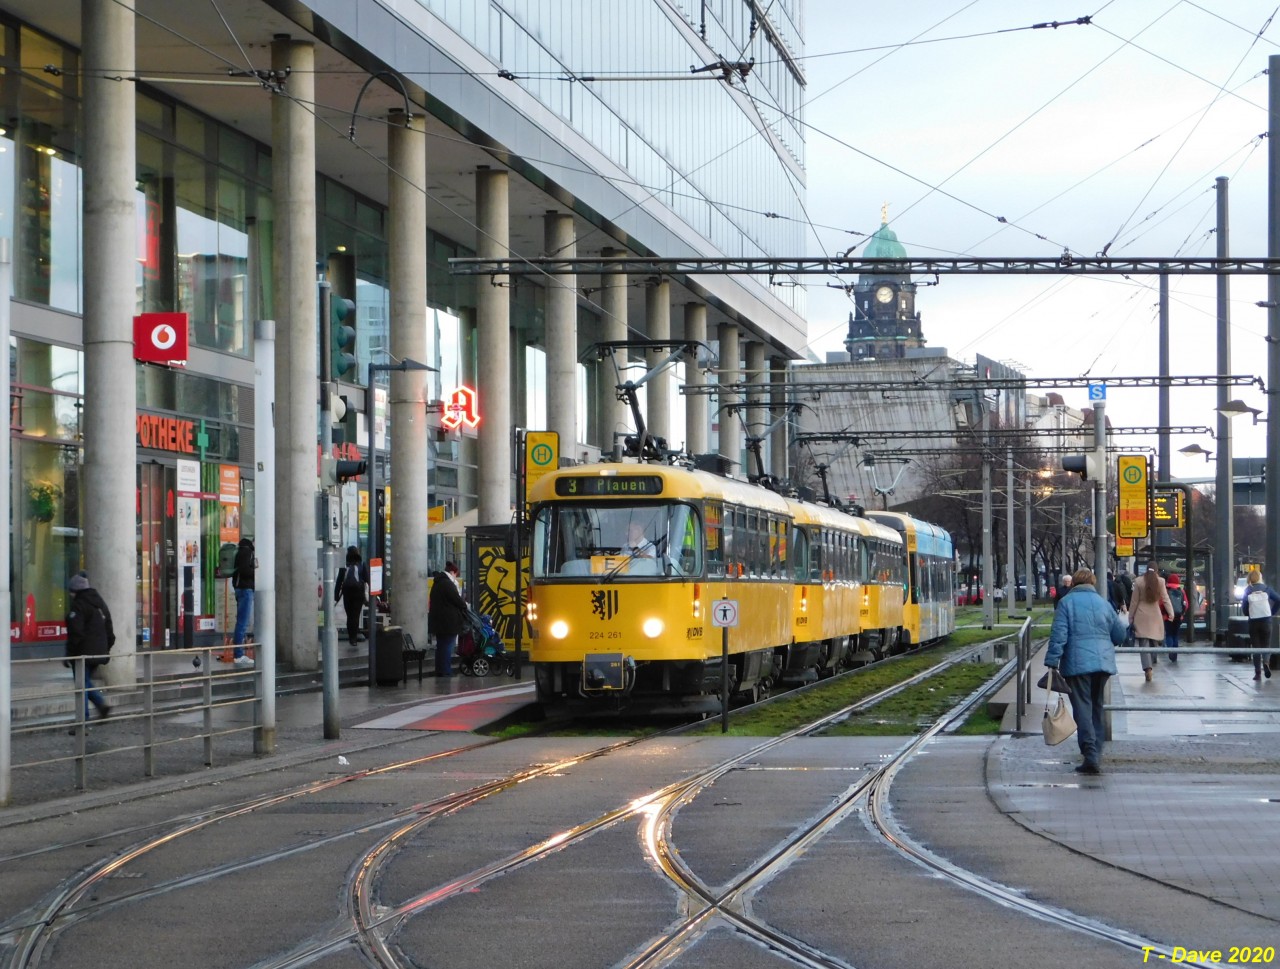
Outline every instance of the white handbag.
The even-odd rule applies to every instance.
[[[1068,739],[1077,729],[1070,707],[1062,694],[1046,691],[1046,699],[1042,723],[1042,729],[1046,745],[1055,746]],[[1052,701],[1056,698],[1056,704]]]

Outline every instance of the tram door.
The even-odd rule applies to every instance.
[[[138,591],[137,625],[140,644],[154,648],[179,645],[176,641],[177,631],[175,627],[178,605],[175,502],[176,468],[152,462],[139,465],[138,484],[138,521],[137,587]]]

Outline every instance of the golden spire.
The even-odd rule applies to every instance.
[[[882,205],[881,216],[882,224],[887,225],[888,217],[888,202],[884,202]]]

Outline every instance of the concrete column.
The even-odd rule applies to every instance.
[[[708,397],[698,394],[688,394],[685,399],[686,415],[686,450],[693,455],[708,453],[709,439]],[[705,344],[707,340],[707,308],[705,304],[692,302],[685,305],[685,339]],[[706,384],[706,376],[698,365],[700,360],[687,361],[686,372],[686,386],[691,387],[700,387]],[[705,354],[705,349],[697,352]]]
[[[109,685],[126,685],[136,679],[136,586],[133,560],[137,543],[135,414],[137,406],[131,321],[136,311],[135,88],[114,78],[133,73],[135,60],[135,16],[133,0],[85,0],[82,4],[83,44],[83,286],[84,294],[83,337],[85,370],[83,494],[85,563],[92,585],[99,590],[111,610],[117,643],[105,672]]]
[[[738,473],[741,467],[742,436],[739,416],[729,413],[728,406],[740,402],[737,393],[720,393],[718,401],[719,442],[719,453],[733,462],[733,473]],[[718,328],[719,356],[719,370],[718,383],[726,385],[738,383],[741,378],[739,336],[738,326],[731,323],[721,323]]]
[[[671,375],[669,370],[652,377],[648,385],[646,418],[652,435],[665,439],[668,447],[672,446],[670,412]],[[670,298],[670,283],[664,277],[646,287],[646,337],[651,340],[671,341]],[[658,351],[646,353],[646,362],[649,367],[655,366],[668,356],[670,351]]]
[[[769,444],[770,473],[778,481],[786,481],[789,476],[789,429],[790,419],[776,429]],[[775,416],[782,414],[786,406],[786,394],[787,362],[785,358],[775,356],[770,358],[771,395],[773,404],[773,412]]]
[[[505,524],[511,520],[512,382],[510,359],[510,276],[477,279],[477,309],[479,364],[477,388],[483,415],[478,432],[478,524]],[[477,257],[490,259],[507,258],[509,254],[508,172],[481,167],[476,175],[477,219]]]
[[[276,360],[276,436],[277,502],[276,529],[277,644],[279,660],[299,670],[319,669],[320,656],[317,620],[321,579],[318,561],[315,510],[318,492],[316,407],[318,394],[316,288],[316,218],[314,84],[314,46],[280,35],[272,41],[272,69],[290,68],[289,96],[272,98],[273,178],[273,267],[278,349]]]
[[[577,274],[561,274],[547,281],[546,320],[546,364],[548,429],[559,434],[560,454],[565,458],[577,458],[576,406],[577,390]],[[570,259],[576,257],[576,239],[572,216],[550,211],[545,214],[545,249],[547,255]]]
[[[760,341],[753,340],[746,343],[746,378],[748,382],[761,388],[750,393],[747,415],[748,434],[752,437],[763,438],[770,421],[770,415],[766,404],[768,397],[766,390],[768,380],[766,346]],[[751,475],[756,475],[762,471],[767,473],[769,466],[766,453],[768,442],[766,438],[759,441],[760,460],[758,465],[754,454],[748,454],[746,458],[748,462],[747,472]]]
[[[617,386],[619,379],[612,362],[606,359],[599,365],[598,378],[600,429],[600,447],[605,456],[613,454],[615,435],[631,429],[629,408],[617,398]],[[619,341],[628,339],[628,299],[627,276],[620,272],[601,275],[601,305],[604,313],[600,337],[601,341]],[[601,253],[602,258],[618,257],[626,254],[620,250],[604,249]],[[619,365],[625,364],[625,353],[617,358]]]
[[[391,470],[394,499],[391,586],[390,591],[397,621],[421,648],[427,643],[427,583],[430,572],[427,548],[429,494],[426,409],[428,374],[422,371],[391,372],[389,401]],[[389,179],[388,252],[390,315],[389,344],[393,362],[408,359],[428,363],[426,288],[427,260],[426,152],[425,127],[421,116],[406,117],[403,111],[392,111],[388,120]]]

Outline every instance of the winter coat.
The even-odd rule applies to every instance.
[[[1241,596],[1242,613],[1246,618],[1249,614],[1248,609],[1248,597],[1250,593],[1259,591],[1266,592],[1269,598],[1271,613],[1273,617],[1280,609],[1280,595],[1266,583],[1253,583],[1246,586]]]
[[[242,538],[239,542],[234,561],[232,576],[232,585],[234,589],[242,589],[253,590],[255,586],[255,558],[253,542],[247,538]]]
[[[90,668],[105,664],[108,660],[106,655],[114,644],[115,640],[114,628],[108,607],[96,589],[88,588],[74,592],[67,617],[67,638],[66,653],[68,657],[86,656],[103,657],[85,661]]]
[[[466,628],[469,609],[451,575],[443,571],[433,573],[433,580],[429,599],[428,618],[429,631],[438,638],[456,636]]]
[[[1167,590],[1165,580],[1159,579],[1159,598],[1153,602],[1142,599],[1142,590],[1145,580],[1140,580],[1134,584],[1129,603],[1129,618],[1137,638],[1163,640],[1165,635],[1164,615],[1173,616],[1173,608]]]
[[[1115,647],[1125,641],[1128,626],[1093,586],[1075,586],[1062,599],[1055,613],[1044,661],[1045,665],[1057,667],[1064,676],[1071,676],[1097,672],[1116,674]]]

